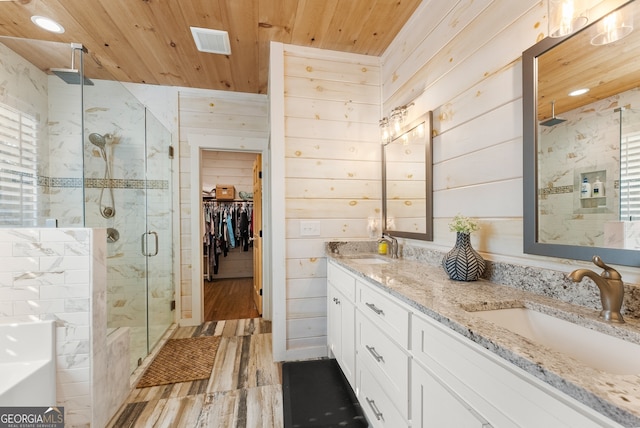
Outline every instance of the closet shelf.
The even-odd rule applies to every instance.
[[[212,201],[222,203],[238,202],[242,202],[253,203],[253,199],[247,200],[243,199],[225,200],[218,200],[214,197],[204,196],[202,197],[203,201]]]

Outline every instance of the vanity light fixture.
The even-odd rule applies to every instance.
[[[391,134],[389,126],[389,120],[387,117],[383,117],[379,122],[380,131],[381,135],[381,142],[384,146],[385,145],[391,142]]]
[[[589,92],[589,88],[582,88],[580,89],[574,90],[568,93],[569,96],[577,96],[582,95],[588,92]]]
[[[52,19],[44,16],[35,15],[31,17],[31,20],[34,24],[43,29],[54,33],[61,34],[65,32],[64,27],[60,24]]]
[[[563,37],[573,33],[583,27],[588,23],[587,9],[585,4],[585,0],[550,0],[548,4],[549,6],[549,37],[556,38]]]
[[[388,117],[383,117],[379,122],[379,126],[381,130],[381,141],[384,146],[394,140],[399,135],[408,113],[408,108],[414,105],[414,103],[410,103],[410,104],[399,106],[393,109]]]
[[[591,39],[591,45],[598,46],[609,44],[620,40],[629,35],[633,30],[633,24],[632,13],[624,13],[623,9],[613,12],[601,19],[597,26],[598,34]]]

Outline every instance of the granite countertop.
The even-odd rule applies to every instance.
[[[593,368],[578,360],[547,348],[473,315],[473,311],[517,307],[528,307],[640,345],[640,321],[632,319],[623,324],[610,324],[599,320],[597,311],[566,303],[525,291],[482,280],[471,282],[462,282],[450,280],[442,268],[421,262],[401,259],[382,264],[366,264],[349,254],[337,254],[329,252],[328,256],[353,273],[366,279],[417,310],[477,343],[536,377],[624,426],[631,427],[640,427],[640,375],[623,375],[607,373]],[[614,359],[619,356],[613,353],[610,358]]]

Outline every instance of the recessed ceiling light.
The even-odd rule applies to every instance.
[[[31,18],[32,22],[38,26],[43,29],[54,33],[61,34],[65,32],[64,27],[55,21],[50,18],[41,16],[32,16]]]
[[[578,96],[586,93],[590,90],[587,88],[582,88],[573,91],[568,94],[570,96]]]

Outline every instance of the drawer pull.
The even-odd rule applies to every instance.
[[[370,399],[367,397],[366,396],[366,400],[370,407],[374,413],[374,417],[375,416],[377,420],[381,420],[383,415],[382,412],[380,412],[375,404],[375,401]]]
[[[334,303],[339,304],[340,304],[340,300],[338,298],[334,297],[333,299]]]
[[[371,347],[367,345],[365,345],[366,348],[370,353],[376,360],[378,362],[384,362],[384,358],[379,354],[377,352],[375,349],[375,347]]]
[[[376,307],[375,304],[371,303],[366,303],[366,307],[367,306],[377,314],[380,315],[384,315],[384,314],[383,310]]]

